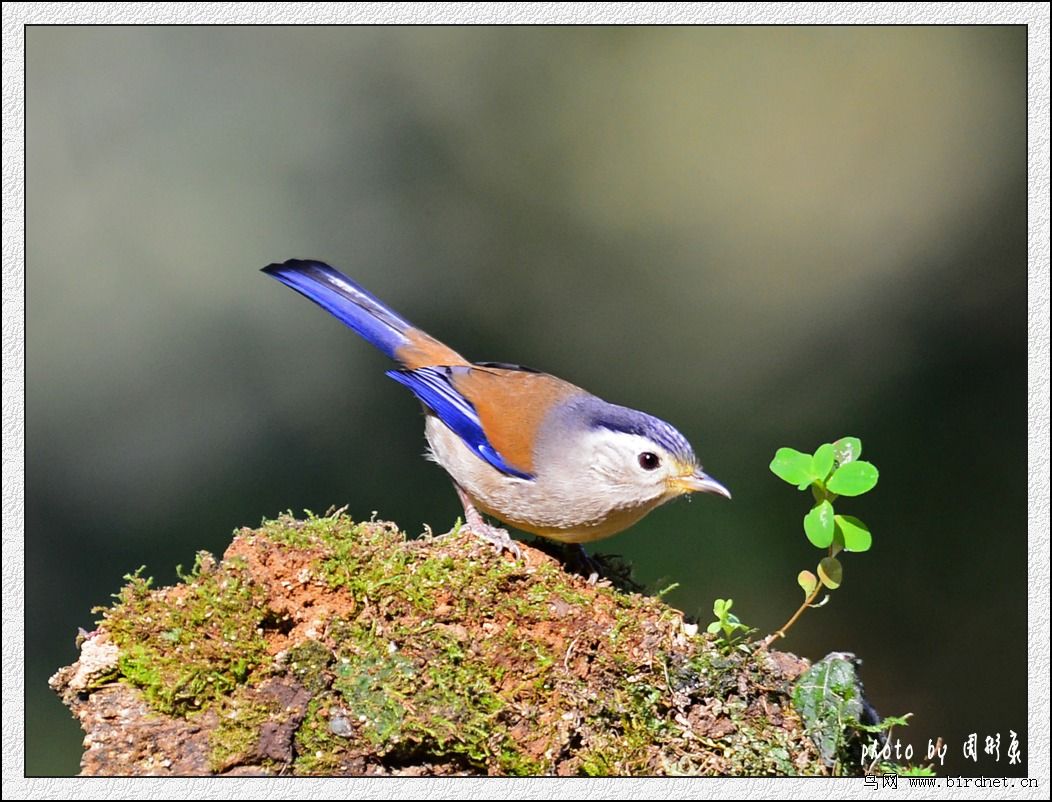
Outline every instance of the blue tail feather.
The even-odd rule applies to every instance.
[[[325,263],[317,261],[292,259],[280,264],[273,263],[262,270],[316,303],[334,316],[392,359],[396,358],[396,351],[409,342],[405,334],[412,325],[351,279]]]
[[[280,264],[275,263],[263,268],[265,272],[319,305],[391,358],[407,364],[406,354],[418,356],[423,346],[429,350],[424,355],[464,362],[463,358],[415,329],[412,325],[355,282],[329,265],[318,261],[293,259]],[[466,363],[447,366],[410,368],[387,372],[389,376],[410,389],[424,405],[440,418],[471,449],[496,469],[510,476],[528,480],[534,478],[509,464],[489,442],[474,406],[455,389],[450,380],[456,371],[469,369]],[[408,350],[399,357],[399,350],[409,346]]]

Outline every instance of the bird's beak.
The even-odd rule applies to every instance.
[[[690,473],[676,477],[672,481],[673,486],[681,492],[686,493],[693,493],[698,492],[718,494],[730,499],[732,494],[726,487],[699,469],[695,469]]]

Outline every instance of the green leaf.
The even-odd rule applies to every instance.
[[[719,618],[724,618],[727,605],[725,600],[717,598],[714,602],[713,609],[713,613]]]
[[[710,634],[717,634],[721,629],[721,623],[718,621],[710,623],[707,627],[707,632]]]
[[[790,484],[805,487],[811,483],[813,477],[811,473],[812,461],[812,456],[787,447],[778,449],[770,465],[770,470],[777,476]]]
[[[858,496],[872,489],[877,483],[879,475],[876,467],[871,463],[859,460],[842,465],[834,472],[826,485],[829,491],[838,495],[849,496]]]
[[[872,544],[872,537],[868,527],[859,519],[853,516],[835,515],[835,524],[846,552],[864,552],[869,550]]]
[[[818,586],[818,580],[813,573],[807,570],[803,570],[798,574],[797,581],[805,593],[805,597],[809,597]]]
[[[819,447],[814,454],[812,461],[812,474],[817,479],[824,482],[829,475],[833,467],[836,453],[835,448],[832,444],[826,443]]]
[[[860,439],[855,437],[842,437],[833,444],[836,455],[836,464],[843,465],[859,459],[862,452],[862,445]]]
[[[793,707],[803,717],[807,730],[818,749],[824,763],[828,766],[834,766],[846,742],[853,736],[845,724],[849,721],[856,721],[862,717],[864,707],[862,689],[854,663],[843,654],[833,653],[816,663],[798,679],[793,691]]]
[[[806,534],[811,543],[818,548],[825,549],[833,542],[834,532],[834,514],[832,504],[828,501],[823,501],[814,506],[810,512],[804,517],[803,526]]]
[[[818,567],[818,575],[824,585],[831,590],[839,587],[842,582],[842,566],[836,558],[830,557],[826,557],[819,562]]]
[[[834,525],[834,536],[833,541],[830,547],[829,555],[834,557],[844,550],[844,542],[842,529]],[[835,515],[834,522],[836,517],[840,517]]]

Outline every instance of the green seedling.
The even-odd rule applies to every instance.
[[[735,645],[738,640],[746,636],[752,629],[743,624],[736,615],[729,611],[733,604],[733,599],[721,599],[717,598],[713,605],[713,610],[716,620],[709,624],[707,628],[708,633],[719,636],[724,645],[730,647]]]
[[[844,437],[833,443],[824,443],[811,455],[787,447],[779,448],[769,468],[775,475],[802,491],[810,489],[814,500],[813,506],[803,519],[803,530],[808,540],[817,548],[826,552],[814,571],[804,570],[798,574],[797,581],[804,593],[804,602],[787,622],[764,641],[764,646],[783,636],[807,608],[821,606],[828,599],[815,603],[822,590],[833,591],[843,583],[843,571],[838,556],[841,552],[865,552],[872,546],[872,535],[867,525],[856,517],[837,513],[834,506],[843,497],[856,497],[868,492],[877,484],[879,472],[872,463],[861,460],[862,444],[857,437]]]

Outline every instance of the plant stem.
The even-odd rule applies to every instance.
[[[810,595],[806,597],[804,602],[784,625],[762,641],[762,645],[765,649],[778,638],[784,638],[786,632],[797,620],[802,614],[815,600],[823,588],[820,580]]]

